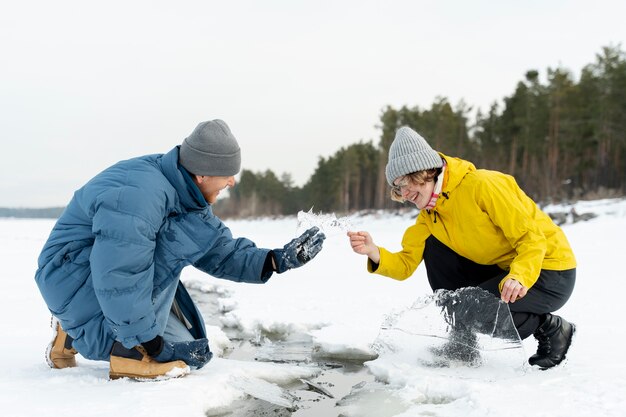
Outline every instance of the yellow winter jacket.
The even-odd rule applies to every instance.
[[[564,233],[519,187],[513,177],[500,172],[478,169],[470,162],[440,154],[447,164],[445,170],[441,194],[432,210],[421,210],[414,225],[405,231],[400,252],[392,253],[380,247],[380,262],[377,268],[370,260],[367,270],[402,281],[411,276],[422,260],[425,241],[431,235],[460,255],[480,264],[491,265],[495,264],[510,273],[500,283],[500,290],[507,277],[514,278],[529,289],[538,278],[541,269],[556,270],[565,270],[577,267],[575,257]]]

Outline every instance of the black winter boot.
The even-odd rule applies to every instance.
[[[575,329],[575,325],[568,322],[559,316],[548,314],[546,319],[533,335],[539,341],[537,353],[533,355],[529,358],[529,364],[538,366],[544,370],[555,366],[559,364],[563,361],[570,346]]]

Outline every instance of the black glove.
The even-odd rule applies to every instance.
[[[164,340],[161,336],[157,336],[153,340],[142,343],[148,355],[158,362],[168,362],[176,360],[181,360],[191,367],[200,368],[210,361],[212,357],[208,343],[208,339],[204,338],[191,341],[171,342]]]
[[[323,242],[326,237],[323,233],[319,233],[319,227],[312,227],[306,231],[300,236],[294,239],[283,247],[283,249],[276,249],[272,251],[276,265],[276,273],[282,273],[290,269],[299,267],[303,265],[313,258],[321,251]]]
[[[163,340],[162,336],[158,335],[155,338],[149,341],[145,342],[142,343],[142,345],[146,351],[147,354],[151,357],[153,357],[157,355],[162,351],[163,347]]]

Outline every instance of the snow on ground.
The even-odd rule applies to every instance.
[[[365,363],[384,387],[377,394],[374,389],[366,402],[368,411],[381,407],[377,415],[415,416],[420,415],[455,416],[623,416],[626,409],[626,361],[622,353],[626,330],[621,321],[621,302],[611,295],[626,293],[622,262],[623,236],[626,231],[626,200],[603,200],[576,204],[577,214],[592,212],[600,215],[588,221],[563,226],[578,259],[578,284],[571,299],[559,313],[577,325],[577,334],[566,364],[550,371],[527,370],[512,374],[506,369],[478,379],[469,374],[449,376],[425,371],[421,367],[387,361],[382,357]],[[0,353],[0,409],[5,416],[107,415],[156,417],[170,415],[203,416],[205,410],[226,405],[243,396],[241,381],[282,384],[317,373],[313,367],[214,358],[208,366],[182,379],[147,383],[108,379],[108,362],[91,362],[79,357],[77,369],[50,370],[42,357],[50,336],[50,317],[33,279],[37,257],[54,221],[4,219],[0,221],[0,260],[2,264],[0,302],[3,334]],[[415,300],[431,293],[422,265],[410,279],[402,282],[366,273],[365,258],[351,252],[343,227],[329,226],[323,251],[308,266],[273,277],[266,285],[239,284],[213,278],[188,267],[182,277],[191,286],[207,286],[220,295],[221,325],[239,327],[252,338],[262,339],[266,334],[309,333],[320,350],[330,357],[372,359],[374,342],[387,315],[411,306]],[[299,227],[296,217],[291,218],[226,221],[235,236],[247,236],[262,247],[277,248],[294,238]],[[376,213],[351,217],[348,222],[356,229],[370,231],[376,243],[396,251],[404,231],[414,220],[414,216]],[[219,354],[229,341],[219,327],[210,326],[212,349]],[[534,352],[537,344],[530,338],[523,343],[528,356]],[[571,207],[548,206],[545,211],[570,213]]]

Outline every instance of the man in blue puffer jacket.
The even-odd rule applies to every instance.
[[[228,228],[212,212],[211,206],[221,191],[235,185],[234,175],[239,172],[241,163],[240,148],[228,126],[221,119],[199,123],[190,136],[168,153],[145,156],[117,163],[99,174],[77,191],[54,227],[40,255],[35,279],[52,315],[53,337],[46,353],[48,364],[55,369],[76,366],[75,355],[77,351],[87,359],[110,360],[110,378],[129,377],[143,379],[165,378],[184,375],[193,367],[200,368],[212,358],[200,313],[179,279],[182,268],[191,265],[215,277],[250,283],[266,283],[274,271],[280,273],[303,265],[319,253],[325,236],[316,228],[312,228],[280,249],[262,249],[246,238],[234,238]]]

